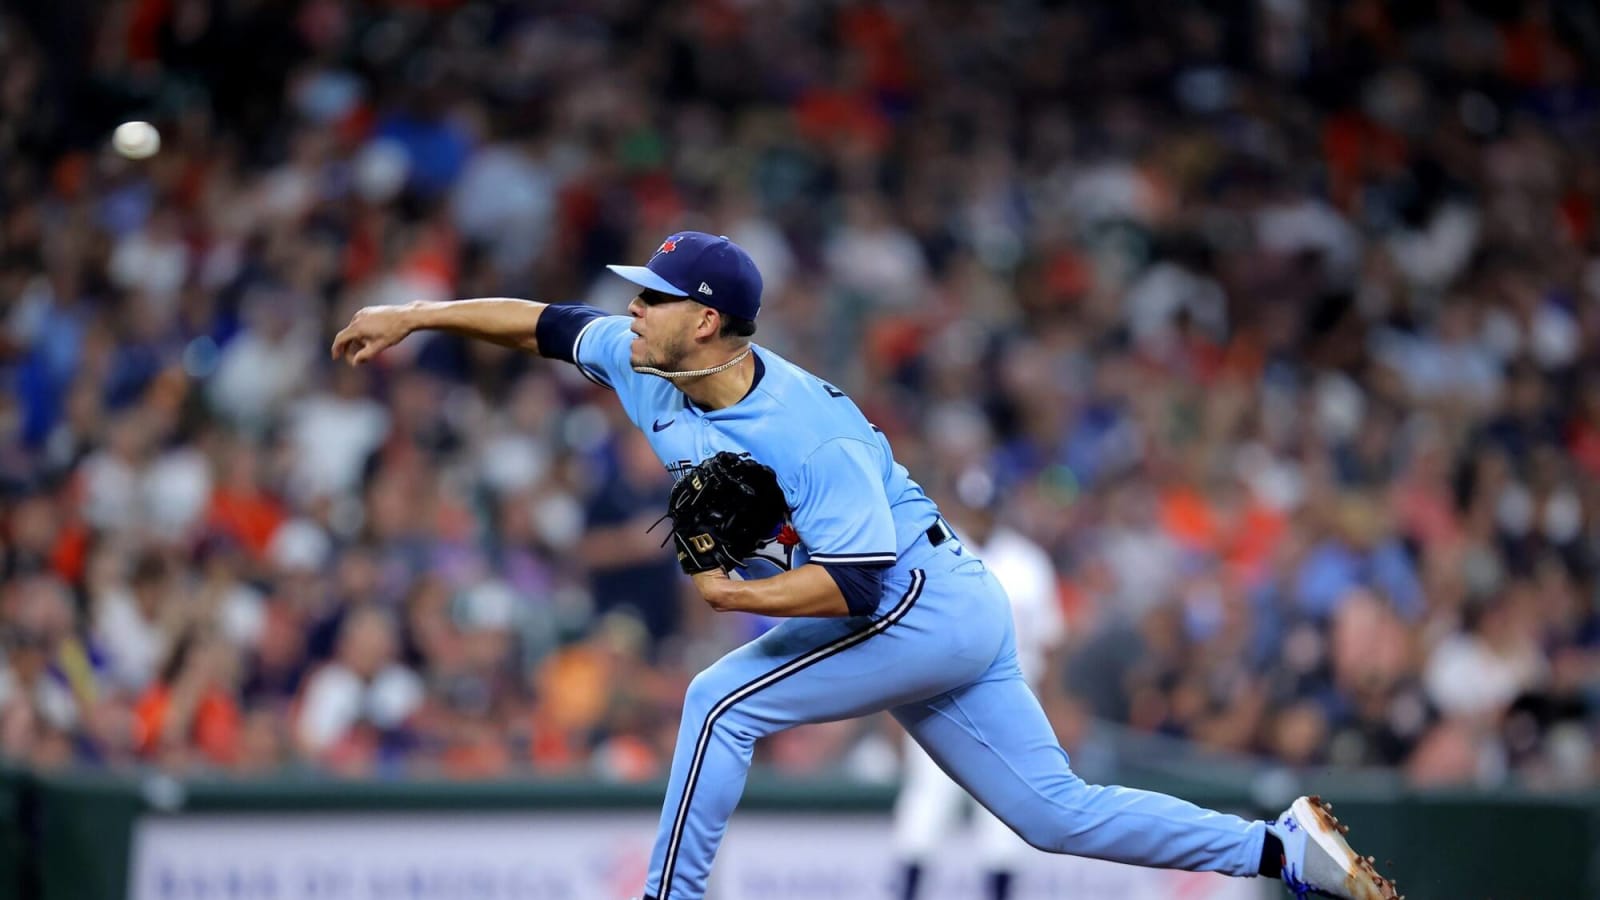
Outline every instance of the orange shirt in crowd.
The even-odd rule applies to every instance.
[[[1266,565],[1276,544],[1282,537],[1285,523],[1282,515],[1253,499],[1245,500],[1245,507],[1235,520],[1228,520],[1197,490],[1185,485],[1169,489],[1161,498],[1161,519],[1165,531],[1187,548],[1216,555],[1237,572],[1247,575]]]
[[[265,554],[273,535],[286,518],[283,508],[270,496],[260,493],[248,493],[220,487],[213,492],[208,517],[210,527],[234,537],[258,559]]]
[[[225,765],[233,761],[238,753],[240,730],[240,713],[232,697],[220,689],[210,688],[200,700],[194,714],[189,737],[193,743],[212,762]],[[140,727],[139,751],[149,755],[157,751],[171,704],[170,686],[158,683],[146,691],[135,706],[135,714]]]

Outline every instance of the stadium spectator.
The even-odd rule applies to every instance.
[[[657,773],[688,674],[765,624],[700,614],[646,524],[661,514],[667,476],[579,375],[518,353],[438,335],[406,341],[369,373],[321,363],[330,329],[360,305],[479,294],[624,303],[600,269],[680,226],[732,234],[768,276],[758,340],[840,379],[926,485],[980,466],[996,481],[999,519],[1049,554],[1070,626],[1061,717],[1091,714],[1219,750],[1302,765],[1386,766],[1428,783],[1517,779],[1553,787],[1593,781],[1600,768],[1600,173],[1597,19],[1584,3],[1227,3],[1203,9],[1109,0],[974,9],[946,2],[746,5],[447,3],[118,3],[89,18],[58,4],[20,4],[0,14],[0,753],[41,766],[154,764],[260,773],[297,764],[351,774],[587,772],[625,780]],[[761,759],[797,771],[843,764],[882,736],[870,726],[797,731]],[[160,153],[131,161],[106,146],[115,123],[136,117],[162,129]]]

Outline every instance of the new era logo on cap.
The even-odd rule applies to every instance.
[[[731,316],[753,320],[759,311],[763,281],[749,254],[725,236],[689,231],[668,236],[645,266],[609,265],[608,269],[642,287],[679,297],[693,297],[698,301]]]

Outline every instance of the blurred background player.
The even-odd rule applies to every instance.
[[[1066,625],[1060,605],[1054,569],[1046,552],[1028,537],[998,521],[1002,496],[989,472],[970,468],[961,474],[941,504],[958,536],[997,578],[1009,597],[1015,625],[1017,655],[1024,678],[1037,694],[1046,673],[1054,670],[1055,654],[1066,637]],[[905,742],[902,784],[894,809],[894,847],[902,866],[899,896],[904,900],[920,897],[924,877],[940,846],[958,826],[963,809],[971,809],[972,844],[984,873],[987,896],[993,900],[1010,898],[1017,857],[1033,850],[1006,825],[974,801],[908,736]]]

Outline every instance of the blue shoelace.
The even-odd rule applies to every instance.
[[[1296,900],[1304,900],[1311,896],[1311,887],[1299,877],[1293,865],[1286,864],[1283,869],[1283,880],[1286,886],[1294,892]]]

